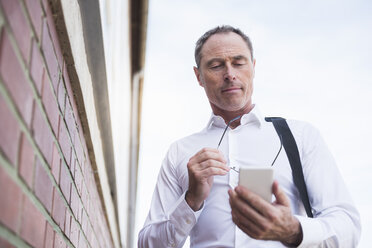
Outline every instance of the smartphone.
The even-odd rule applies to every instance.
[[[273,169],[270,167],[244,167],[240,168],[239,179],[239,185],[243,186],[262,197],[265,200],[271,204],[272,199],[272,195],[273,173]]]

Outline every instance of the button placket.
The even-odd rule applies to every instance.
[[[235,170],[239,171],[239,165],[235,159],[236,155],[235,153],[236,149],[235,150],[236,145],[234,132],[232,129],[228,134],[227,141],[228,139],[229,162],[230,160],[229,166],[234,168],[236,170],[230,169],[229,176],[229,183],[230,187],[234,188],[238,185],[239,175]]]

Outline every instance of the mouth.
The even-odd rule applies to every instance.
[[[225,89],[224,90],[223,88],[222,93],[228,93],[238,91],[242,90],[241,89],[240,87],[230,87]]]

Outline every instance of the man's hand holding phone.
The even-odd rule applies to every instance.
[[[276,200],[271,203],[266,196],[266,200],[257,194],[243,186],[239,185],[234,189],[229,189],[230,203],[233,222],[244,232],[252,238],[264,240],[276,240],[288,245],[298,246],[302,241],[303,236],[301,226],[297,218],[294,217],[291,212],[290,203],[288,198],[279,186],[277,181],[274,181],[271,188]]]

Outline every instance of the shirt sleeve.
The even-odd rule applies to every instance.
[[[150,210],[143,228],[139,233],[138,242],[138,247],[182,247],[191,230],[196,223],[199,216],[203,208],[196,212],[191,209],[185,200],[185,195],[179,182],[174,166],[175,156],[174,145],[172,145],[166,157],[163,162],[152,199]]]
[[[310,218],[302,216],[296,216],[300,222],[303,232],[303,240],[299,247],[356,247],[360,237],[361,228],[360,223],[360,217],[358,212],[354,205],[351,197],[338,169],[335,161],[319,133],[315,128],[308,126],[303,131],[301,140],[295,140],[303,147],[299,148],[305,180],[309,196],[309,200],[314,214],[314,218]]]

